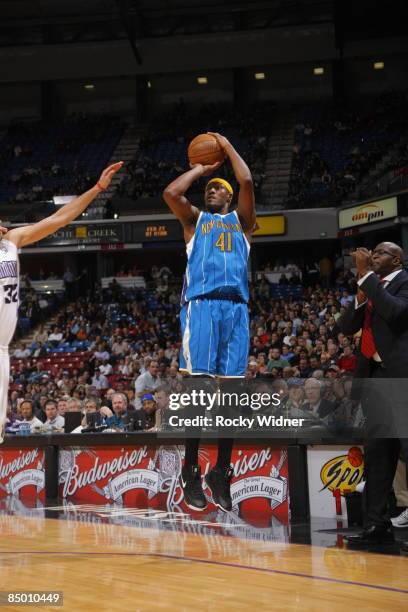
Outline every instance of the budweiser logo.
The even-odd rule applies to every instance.
[[[16,473],[33,463],[38,456],[38,449],[33,449],[29,451],[24,453],[22,452],[19,457],[15,458],[5,464],[2,454],[0,452],[0,480],[7,478],[11,475]]]
[[[92,485],[99,481],[134,467],[139,464],[148,456],[147,447],[145,446],[139,449],[124,453],[119,457],[101,464],[98,455],[95,459],[95,462],[91,469],[80,472],[80,468],[76,462],[68,469],[60,471],[60,481],[64,483],[63,497],[74,495],[77,490],[88,485]]]
[[[254,452],[250,455],[243,455],[243,451],[238,451],[239,458],[234,464],[233,468],[235,477],[243,476],[249,472],[255,471],[258,469],[262,469],[268,461],[270,461],[272,457],[270,447],[265,448],[267,449],[263,449],[258,452]]]
[[[183,449],[177,446],[166,447],[162,445],[156,449],[154,457],[149,456],[148,448],[145,446],[131,451],[123,450],[119,457],[102,462],[100,456],[87,453],[94,458],[92,467],[84,469],[82,453],[78,454],[74,449],[61,451],[60,458],[59,483],[63,486],[62,497],[72,497],[81,489],[88,486],[95,493],[114,502],[122,500],[125,492],[136,489],[144,489],[147,493],[149,501],[158,494],[165,494],[167,510],[179,508],[183,500],[183,494],[179,478],[181,470]],[[254,479],[242,477],[255,475],[272,461],[274,455],[269,446],[262,449],[241,449],[237,451],[233,465],[234,476],[239,483],[234,500],[238,502],[248,498],[261,495],[271,500],[272,509],[286,499],[286,479],[279,477],[279,472],[286,458],[286,453],[282,457],[278,466],[272,466],[273,471],[256,480],[257,489],[249,491]],[[203,477],[211,470],[211,458],[207,450],[203,449],[200,453],[204,491],[207,488]]]

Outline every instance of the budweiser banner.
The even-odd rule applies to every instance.
[[[357,446],[325,446],[313,445],[308,447],[307,455],[310,513],[311,517],[321,517],[339,519],[347,519],[346,505],[344,496],[348,493],[354,492],[357,485],[363,478],[364,462],[362,450]]]
[[[68,502],[123,506],[137,508],[153,508],[170,512],[190,512],[184,504],[180,480],[184,451],[182,446],[139,446],[135,447],[97,447],[81,448],[73,447],[60,450],[59,469],[60,496]],[[235,514],[245,520],[267,523],[274,517],[284,524],[288,523],[288,466],[286,449],[247,445],[234,449],[232,459],[234,474],[231,485],[231,492]],[[208,511],[216,510],[205,482],[204,477],[216,462],[217,448],[204,444],[200,449],[200,462],[203,479],[203,488],[208,500]]]
[[[44,450],[36,448],[12,449],[4,448],[0,451],[0,499],[7,497],[14,497],[22,499],[30,499],[35,500],[38,498],[45,499],[45,483]]]

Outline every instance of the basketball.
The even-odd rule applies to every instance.
[[[359,447],[353,447],[349,449],[347,458],[348,458],[349,463],[354,467],[358,467],[362,464],[363,460],[363,457],[362,452]]]
[[[225,156],[223,151],[215,137],[208,134],[200,134],[192,140],[188,148],[188,157],[191,164],[195,164],[212,165],[223,160]]]

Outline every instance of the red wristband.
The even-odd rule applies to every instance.
[[[100,190],[100,191],[104,191],[106,188],[103,187],[100,183],[100,181],[98,181],[96,185]]]

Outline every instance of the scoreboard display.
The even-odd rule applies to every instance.
[[[145,227],[145,239],[158,238],[168,238],[170,234],[170,228],[165,224],[151,224]]]

